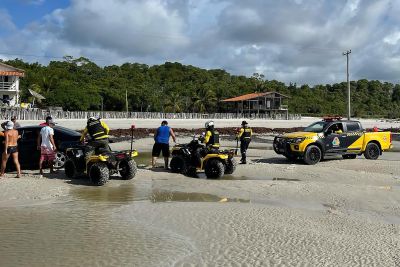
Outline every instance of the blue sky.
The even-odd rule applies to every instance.
[[[0,9],[4,9],[10,14],[13,19],[14,24],[19,28],[23,28],[28,24],[34,21],[39,21],[46,15],[50,13],[54,10],[60,8],[65,8],[69,6],[70,2],[69,0],[0,0]]]
[[[32,62],[46,64],[51,60],[59,60],[66,55],[77,57],[84,56],[100,65],[121,64],[127,62],[136,62],[148,64],[161,64],[167,61],[175,61],[208,69],[213,68],[226,69],[229,73],[249,76],[256,72],[264,74],[267,80],[275,79],[286,83],[309,84],[323,84],[345,81],[345,58],[341,53],[351,48],[350,63],[350,78],[354,80],[361,78],[400,83],[400,1],[396,0],[202,0],[0,0],[0,58],[5,60],[17,57]]]

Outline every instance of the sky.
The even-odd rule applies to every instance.
[[[400,83],[400,1],[396,0],[208,0],[0,0],[0,58],[4,60],[18,58],[31,62],[46,64],[52,60],[61,60],[66,55],[77,57],[84,56],[101,66],[131,62],[150,64],[162,64],[167,61],[180,63],[208,69],[223,69],[232,74],[250,76],[254,73],[263,74],[267,80],[275,79],[282,82],[314,85],[346,81],[346,58],[342,53],[350,49],[350,80],[366,79]]]

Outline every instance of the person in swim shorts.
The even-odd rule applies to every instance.
[[[0,177],[4,175],[6,167],[7,162],[11,154],[17,171],[17,178],[21,178],[21,172],[20,165],[18,159],[18,148],[17,143],[19,135],[18,136],[18,131],[14,129],[14,124],[12,121],[8,121],[5,125],[4,138],[4,150],[2,154],[2,160]]]

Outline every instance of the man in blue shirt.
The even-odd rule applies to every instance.
[[[166,121],[162,121],[161,125],[157,130],[154,136],[155,143],[153,147],[152,154],[152,167],[154,168],[156,163],[157,157],[159,157],[161,150],[163,155],[165,163],[165,168],[168,169],[169,158],[170,154],[169,145],[169,138],[172,137],[173,141],[176,142],[176,137],[172,129],[168,126],[168,122]]]

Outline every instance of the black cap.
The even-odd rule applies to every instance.
[[[46,120],[46,122],[53,120],[52,119],[52,117],[51,116],[47,116],[45,120]]]
[[[165,119],[164,121],[162,121],[161,125],[168,125],[168,123]]]
[[[241,125],[247,125],[249,124],[245,121],[242,121]]]

